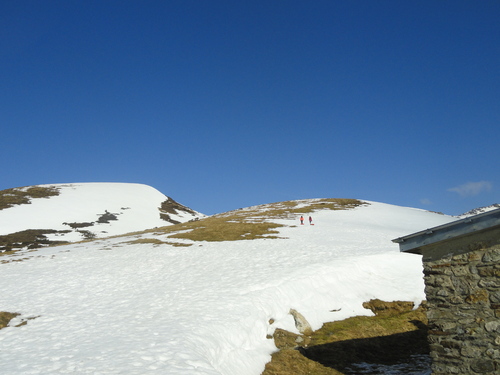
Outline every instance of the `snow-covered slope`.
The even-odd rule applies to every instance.
[[[74,183],[72,184],[38,185],[39,186],[13,189],[7,193],[12,194],[18,192],[27,191],[31,188],[44,189],[58,195],[50,195],[38,198],[31,198],[29,204],[18,204],[0,211],[0,236],[29,229],[51,229],[59,232],[46,235],[50,240],[67,241],[78,241],[89,237],[102,237],[121,234],[161,226],[170,225],[174,222],[183,222],[205,216],[179,204],[152,187],[142,184],[120,183]]]
[[[459,218],[465,218],[476,215],[494,210],[500,208],[500,204],[494,204],[492,205],[483,207],[479,207],[465,213],[459,216]]]
[[[373,202],[367,204],[348,210],[323,210],[312,213],[314,225],[300,225],[297,217],[272,220],[284,226],[277,229],[281,238],[212,242],[173,238],[166,232],[152,232],[55,247],[0,257],[0,282],[4,287],[0,297],[0,310],[21,313],[7,328],[0,330],[0,363],[5,374],[82,374],[259,375],[275,349],[273,340],[265,337],[278,327],[297,332],[290,312],[291,307],[304,315],[315,330],[324,322],[343,319],[355,315],[373,315],[362,307],[362,303],[373,298],[388,300],[411,300],[418,303],[425,298],[420,256],[401,253],[392,239],[451,221],[456,218],[425,211]],[[28,324],[14,327],[24,320]]]

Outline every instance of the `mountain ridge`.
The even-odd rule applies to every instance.
[[[150,229],[152,228],[177,224],[206,217],[207,216],[179,203],[148,185],[131,183],[112,183],[101,182],[93,183],[44,184],[6,189],[0,192],[0,252],[13,251],[99,238]],[[252,209],[265,210],[265,207],[270,207],[275,211],[277,206],[283,213],[285,205],[309,205],[320,198],[308,199],[270,203],[234,210],[211,216],[218,217],[239,212],[247,212]],[[499,207],[498,203],[490,206],[477,208],[456,217],[458,218],[467,217]],[[288,207],[290,213],[299,212],[299,209]],[[71,195],[70,199],[60,200],[64,197]],[[323,200],[323,204],[330,204]],[[226,230],[230,230],[226,223]]]

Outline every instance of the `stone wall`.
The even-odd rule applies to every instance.
[[[429,339],[432,361],[432,370],[434,375],[449,374],[500,374],[500,244],[480,244],[453,252],[454,255],[435,258],[432,247],[423,252],[424,274],[428,309],[429,331]]]

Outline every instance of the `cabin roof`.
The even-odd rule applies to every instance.
[[[421,254],[421,247],[454,238],[472,234],[500,226],[500,208],[462,219],[461,219],[442,225],[431,228],[401,237],[397,238],[391,241],[399,244],[401,252],[407,252]]]

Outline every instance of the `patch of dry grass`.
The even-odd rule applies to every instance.
[[[183,223],[147,231],[158,235],[171,234],[167,237],[172,238],[186,239],[194,241],[224,241],[249,240],[259,238],[279,238],[273,235],[279,233],[274,229],[283,226],[275,223],[262,221],[256,222],[247,222],[243,217],[231,216],[221,217],[213,216],[191,222]]]
[[[160,214],[160,218],[173,224],[178,224],[179,221],[174,220],[170,217],[170,213],[176,215],[180,212],[186,212],[194,215],[196,212],[187,207],[177,202],[171,198],[167,196],[167,200],[163,202],[159,208]]]
[[[0,236],[0,255],[8,255],[20,249],[24,248],[33,249],[49,245],[59,245],[69,243],[65,241],[49,241],[45,234],[64,233],[68,232],[70,231],[61,231],[46,229],[48,230],[40,229],[29,229],[22,231]]]
[[[13,319],[20,315],[19,313],[1,312],[0,310],[0,329],[7,327],[12,319]],[[34,317],[30,317],[21,319],[21,323],[18,324],[14,327],[19,327],[27,324],[29,320],[32,320],[37,318],[40,316],[32,316]]]
[[[0,311],[0,329],[4,328],[8,325],[11,320],[21,314],[16,313],[4,312]]]
[[[259,218],[276,219],[288,219],[293,218],[298,215],[308,214],[320,210],[345,210],[354,208],[365,204],[365,203],[355,199],[329,198],[323,199],[316,199],[298,200],[279,202],[261,205],[233,211],[215,216],[224,216],[228,215]]]
[[[427,334],[425,308],[421,306],[417,310],[401,311],[400,304],[379,315],[370,317],[366,316],[358,316],[335,322],[325,323],[322,328],[316,331],[309,337],[301,337],[301,341],[297,340],[298,335],[281,330],[276,330],[274,337],[275,342],[280,351],[273,354],[272,359],[267,365],[262,375],[293,375],[312,374],[331,375],[344,374],[347,367],[354,363],[373,359],[382,361],[377,363],[382,363],[397,360],[412,353],[428,353]]]
[[[338,375],[342,375],[342,373],[332,368],[326,367],[315,361],[309,359],[301,354],[298,350],[290,349],[280,350],[272,355],[272,360],[266,366],[262,375]]]
[[[158,239],[152,238],[142,238],[134,240],[125,242],[127,244],[143,244],[164,245],[169,245],[177,247],[188,247],[193,245],[191,244],[182,243],[166,241],[162,241]]]
[[[175,238],[188,239],[194,241],[224,241],[251,240],[261,238],[278,238],[275,234],[280,233],[274,229],[283,226],[279,224],[268,222],[248,222],[244,220],[234,220],[237,218],[232,218],[210,217],[197,222],[198,225],[193,226],[191,230],[170,235],[169,238]],[[179,228],[182,232],[185,229]]]
[[[30,186],[32,187],[18,188],[13,188],[0,191],[0,210],[12,207],[16,205],[25,204],[30,204],[32,199],[43,198],[47,198],[51,196],[55,196],[59,195],[59,190],[54,187]]]
[[[424,310],[421,306],[419,309],[403,312],[399,312],[395,310],[391,313],[375,316],[357,316],[340,321],[325,323],[321,329],[316,332],[311,339],[310,346],[326,344],[327,343],[364,338],[371,338],[379,336],[385,336],[400,333],[408,332],[417,330],[418,326],[415,322],[420,322],[424,325],[428,323]]]

